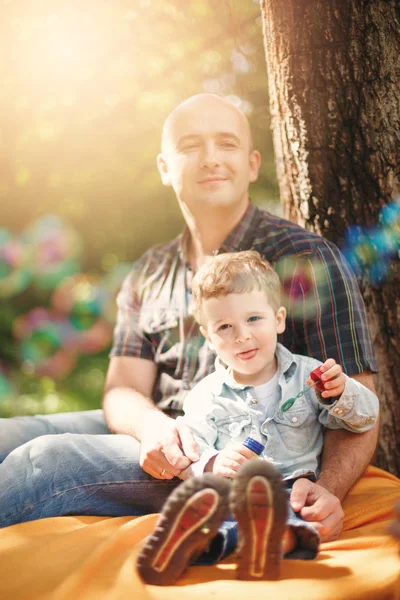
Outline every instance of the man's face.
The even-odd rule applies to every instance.
[[[209,205],[217,208],[243,206],[247,206],[249,182],[257,180],[260,158],[258,152],[251,150],[250,134],[246,120],[235,108],[217,98],[201,98],[188,103],[180,108],[170,121],[164,141],[163,154],[157,158],[164,185],[172,186],[180,202],[186,205],[192,213]]]
[[[275,353],[277,341],[277,334],[284,332],[286,311],[282,306],[276,312],[270,305],[265,291],[254,290],[246,293],[235,293],[203,300],[202,305],[202,313],[205,325],[200,329],[223,362],[232,369],[235,380],[239,383],[251,385],[260,385],[272,378],[276,371]]]

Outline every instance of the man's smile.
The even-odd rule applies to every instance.
[[[216,176],[210,176],[204,177],[199,180],[198,181],[199,184],[211,184],[213,183],[227,181],[227,178],[220,176],[214,175]]]

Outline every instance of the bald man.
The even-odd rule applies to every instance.
[[[179,483],[178,474],[198,458],[197,449],[189,430],[175,419],[181,410],[184,397],[192,387],[214,369],[215,356],[205,342],[191,313],[190,284],[196,269],[216,253],[255,248],[285,276],[285,287],[289,290],[287,329],[279,340],[293,352],[325,360],[330,357],[341,363],[346,373],[374,391],[372,374],[377,368],[362,301],[355,278],[337,248],[326,240],[292,223],[269,214],[253,205],[249,197],[248,186],[257,179],[261,158],[253,146],[249,124],[244,114],[225,99],[202,93],[183,102],[168,117],[163,127],[162,152],[156,159],[163,185],[172,186],[186,223],[185,230],[176,240],[152,248],[134,264],[118,298],[119,310],[104,395],[103,411],[7,420],[0,424],[0,475],[3,485],[0,489],[0,522],[2,526],[27,520],[64,514],[133,515],[159,511],[168,495]],[[299,474],[290,498],[293,509],[317,528],[323,541],[338,538],[343,524],[342,499],[367,466],[375,450],[378,432],[377,427],[360,435],[337,429],[326,431],[323,458],[316,484]],[[298,300],[289,291],[295,289],[295,274],[305,268],[321,274],[308,282],[311,289]],[[302,424],[300,415],[290,425]]]

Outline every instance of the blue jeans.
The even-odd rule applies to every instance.
[[[170,480],[156,480],[141,469],[139,462],[140,443],[130,436],[111,434],[107,427],[102,410],[0,419],[0,528],[22,522],[49,517],[68,515],[131,516],[160,512],[165,501],[172,490],[182,482],[178,479]],[[196,564],[211,564],[227,556],[235,549],[237,541],[237,530],[235,521],[227,521],[221,527],[207,554],[199,558]],[[289,506],[288,523],[303,532],[306,542],[299,544],[299,550],[306,549],[306,556],[289,556],[295,558],[311,558],[308,553],[309,545],[315,545],[315,530],[295,515]]]
[[[0,527],[42,518],[66,515],[125,516],[141,515],[160,511],[164,502],[172,490],[180,483],[180,479],[168,480],[156,480],[142,470],[139,464],[139,443],[131,436],[110,434],[104,419],[103,410],[0,419]]]

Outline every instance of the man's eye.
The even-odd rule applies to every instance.
[[[227,142],[221,142],[221,144],[220,144],[223,148],[232,149],[236,148],[237,147],[235,143],[225,141]]]
[[[191,144],[183,147],[181,149],[182,152],[192,151],[196,150],[199,146],[196,144]]]
[[[251,322],[257,321],[261,319],[260,318],[259,316],[253,316],[249,317],[248,321]]]

